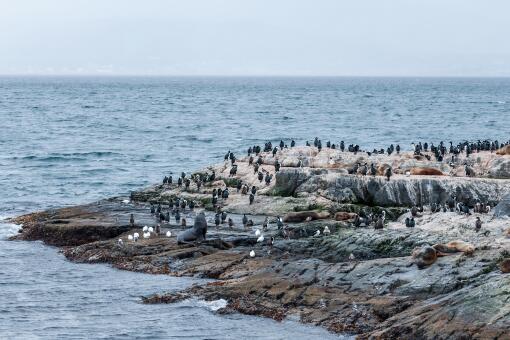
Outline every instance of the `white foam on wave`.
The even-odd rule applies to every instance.
[[[200,307],[204,307],[214,312],[218,311],[219,309],[224,308],[227,306],[227,301],[223,299],[214,300],[210,301],[200,300],[193,300],[195,299],[191,300],[194,301],[196,305]]]
[[[4,220],[6,219],[1,216],[0,217],[0,239],[16,235],[20,229],[22,225],[7,222]]]

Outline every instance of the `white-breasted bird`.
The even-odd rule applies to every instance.
[[[136,233],[136,231],[133,235],[134,242],[138,242],[137,241],[139,237],[139,233]]]
[[[257,237],[261,235],[261,233],[259,229],[258,228],[255,232],[255,236],[257,236]]]
[[[327,236],[328,234],[329,236],[331,232],[330,231],[329,227],[327,226],[326,225],[323,231],[323,234]]]
[[[148,227],[146,226],[144,226],[142,230],[143,232],[147,232],[148,231]]]
[[[257,243],[263,242],[264,240],[264,236],[262,235],[260,235],[257,240]]]
[[[132,235],[128,235],[128,240],[131,241],[133,240],[133,236]]]
[[[249,254],[251,258],[252,256],[252,258],[255,257],[255,251],[253,250],[251,250]]]
[[[167,231],[166,233],[166,237],[171,237],[172,234],[171,231]]]
[[[118,240],[118,245],[122,246],[123,245],[123,241],[120,237]]]
[[[320,230],[317,230],[315,234],[313,235],[316,236],[320,236],[320,232],[321,234]]]
[[[154,230],[153,227],[149,227],[148,230],[149,233],[153,233]]]
[[[147,233],[143,233],[143,238],[147,239],[148,238],[150,237],[150,233],[148,231]]]
[[[126,199],[125,198],[122,202],[125,204],[129,204],[130,200]]]

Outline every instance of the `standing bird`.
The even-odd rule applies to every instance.
[[[372,176],[376,176],[377,172],[377,170],[374,164],[375,163],[371,163],[370,168],[370,175]]]
[[[215,224],[218,229],[220,222],[220,215],[221,214],[217,213],[215,215]]]
[[[232,219],[230,218],[228,218],[228,225],[231,229],[234,225],[234,223]]]
[[[248,221],[248,217],[247,219],[246,214],[244,214],[243,217],[242,221],[244,228],[246,228]]]
[[[130,226],[133,227],[135,226],[134,214],[130,214]]]
[[[277,225],[278,229],[284,228],[282,227],[284,226],[282,218],[279,215],[277,218]]]
[[[385,175],[387,179],[387,181],[389,181],[391,176],[392,176],[392,171],[391,167],[388,167],[385,171]]]
[[[480,217],[477,217],[475,223],[475,231],[477,232],[481,229],[482,225],[482,221],[481,221]]]
[[[266,231],[268,227],[268,217],[266,216],[262,226],[263,231]]]
[[[255,197],[253,193],[250,193],[249,198],[249,204],[251,205],[254,201],[254,197]]]

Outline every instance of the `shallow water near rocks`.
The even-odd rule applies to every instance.
[[[121,195],[161,180],[165,174],[188,172],[219,161],[228,149],[241,153],[250,145],[293,138],[301,145],[318,135],[324,141],[356,143],[371,150],[399,142],[404,150],[413,141],[457,141],[488,138],[508,140],[508,117],[510,113],[510,79],[370,78],[48,78],[0,78],[0,215],[6,217],[37,210],[89,202],[110,196]],[[238,315],[215,315],[214,306],[200,301],[187,301],[172,305],[140,305],[140,295],[181,289],[200,280],[150,275],[120,271],[104,265],[86,265],[69,263],[56,249],[37,242],[7,242],[4,238],[16,232],[16,226],[0,223],[0,338],[38,339],[139,338],[167,339],[179,337],[213,339],[238,338],[282,339],[339,338],[325,330],[290,322],[278,323],[267,319]]]

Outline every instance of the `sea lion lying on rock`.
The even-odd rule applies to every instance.
[[[415,248],[412,253],[413,262],[417,265],[419,269],[421,269],[426,267],[432,264],[436,261],[437,257],[437,253],[436,249],[430,246],[427,245],[419,248]]]
[[[426,245],[422,247],[415,248],[412,253],[413,262],[417,264],[418,268],[422,269],[434,263],[437,259],[437,257],[442,256],[453,253],[462,252],[467,255],[473,254],[475,248],[472,244],[459,240],[455,240],[457,241],[452,241],[446,244],[436,244],[432,246]]]
[[[353,219],[357,216],[356,215],[355,213],[347,212],[339,212],[335,213],[335,220],[338,221],[344,221]]]
[[[510,273],[510,258],[507,258],[500,262],[499,266],[500,270],[504,273]]]
[[[510,145],[507,145],[503,147],[496,151],[496,154],[499,155],[510,155]]]
[[[321,219],[325,219],[329,217],[330,213],[326,211],[302,211],[300,212],[292,212],[288,213],[284,216],[283,221],[289,223],[295,222],[300,222]]]
[[[440,253],[437,255],[441,256],[445,254],[460,252],[462,252],[468,255],[472,254],[474,252],[475,248],[472,244],[459,240],[455,240],[450,242],[446,244],[437,244],[433,245],[433,249],[434,248]]]
[[[204,212],[200,212],[197,216],[194,223],[194,226],[180,233],[177,237],[177,244],[183,244],[193,242],[200,242],[205,240],[207,231],[207,223]]]
[[[426,175],[441,176],[445,175],[439,170],[434,168],[420,167],[413,167],[415,168],[411,168],[410,171],[411,175]]]

